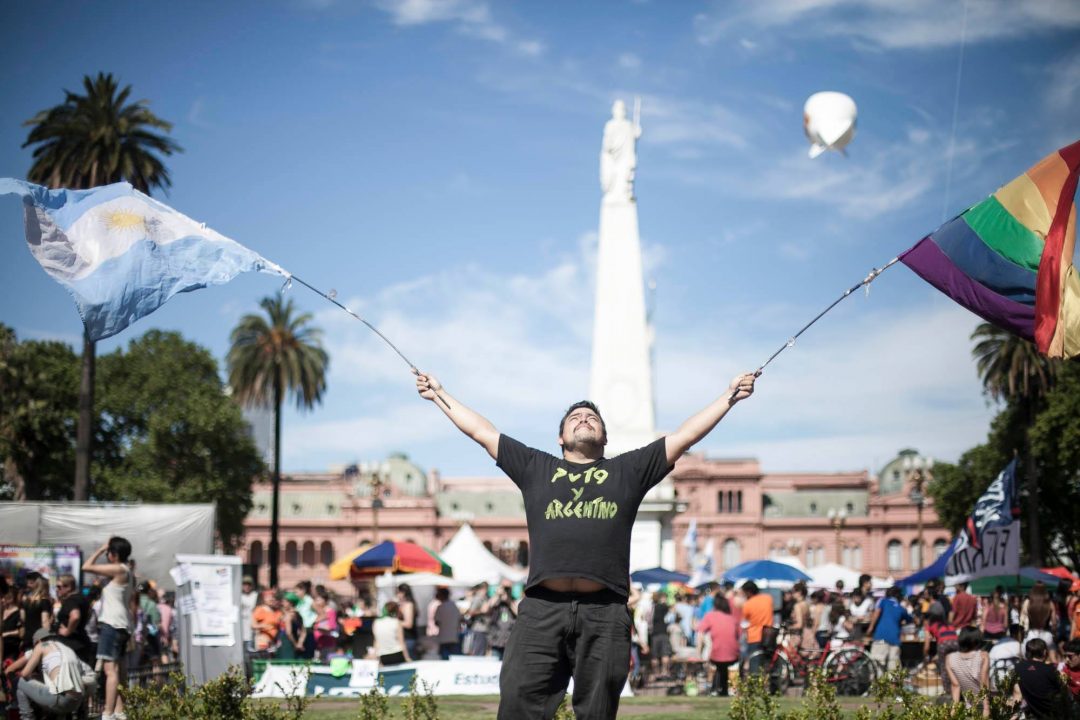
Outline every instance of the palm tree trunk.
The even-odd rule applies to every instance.
[[[89,473],[92,448],[94,417],[94,388],[96,344],[84,330],[84,348],[83,352],[76,445],[76,459],[74,489],[74,500],[84,502],[89,499],[90,478]]]
[[[1039,512],[1039,488],[1036,464],[1028,434],[1035,421],[1035,412],[1034,403],[1029,401],[1026,408],[1027,422],[1024,436],[1025,440],[1025,472],[1028,491],[1028,526],[1029,536],[1028,541],[1029,563],[1037,567],[1042,567],[1043,561],[1042,543]]]
[[[280,378],[276,378],[274,388],[274,463],[272,483],[271,534],[269,549],[269,587],[277,589],[278,585],[279,543],[279,502],[280,480],[281,436],[281,420],[282,390]]]

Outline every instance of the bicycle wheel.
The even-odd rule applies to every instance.
[[[756,668],[756,672],[766,674],[768,681],[768,689],[771,694],[783,695],[791,684],[791,662],[781,653],[773,653],[762,650],[758,650],[751,654],[740,666],[740,674],[744,677],[751,672],[751,668]]]
[[[827,659],[824,668],[826,681],[835,684],[837,695],[846,696],[862,696],[868,693],[877,675],[876,665],[869,655],[863,651],[855,648],[848,648],[836,652]]]

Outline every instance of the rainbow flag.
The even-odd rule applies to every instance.
[[[987,321],[1035,343],[1040,352],[1051,357],[1071,358],[1080,354],[1080,283],[1074,263],[1075,239],[1075,196],[1080,165],[1080,141],[1053,153],[984,200],[937,229],[899,257],[901,261],[934,287]]]

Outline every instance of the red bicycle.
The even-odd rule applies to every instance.
[[[741,673],[759,672],[767,675],[770,693],[783,695],[796,679],[803,685],[810,670],[819,668],[823,671],[826,682],[834,684],[838,695],[849,696],[862,696],[867,694],[878,674],[876,663],[862,648],[855,646],[846,646],[833,651],[798,648],[797,652],[791,652],[787,645],[789,634],[785,625],[773,634],[774,640],[763,644],[762,648],[750,654],[740,667]]]

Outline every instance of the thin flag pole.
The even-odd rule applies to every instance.
[[[869,285],[879,275],[898,261],[900,256],[896,256],[881,268],[873,268],[865,278],[850,288],[799,330],[783,345],[778,348],[754,373],[755,377],[760,376],[766,367],[787,348],[793,346],[798,338],[815,323],[842,301],[861,287]],[[732,400],[738,391],[731,394]]]
[[[380,338],[407,364],[414,375],[420,375],[419,369],[399,350],[397,346],[384,335],[377,327],[337,300],[336,297],[322,291],[295,275],[288,275],[289,281],[294,280],[324,298],[364,324]],[[438,391],[435,391],[436,396],[445,404],[448,410],[451,406]],[[289,286],[287,281],[285,287]]]

